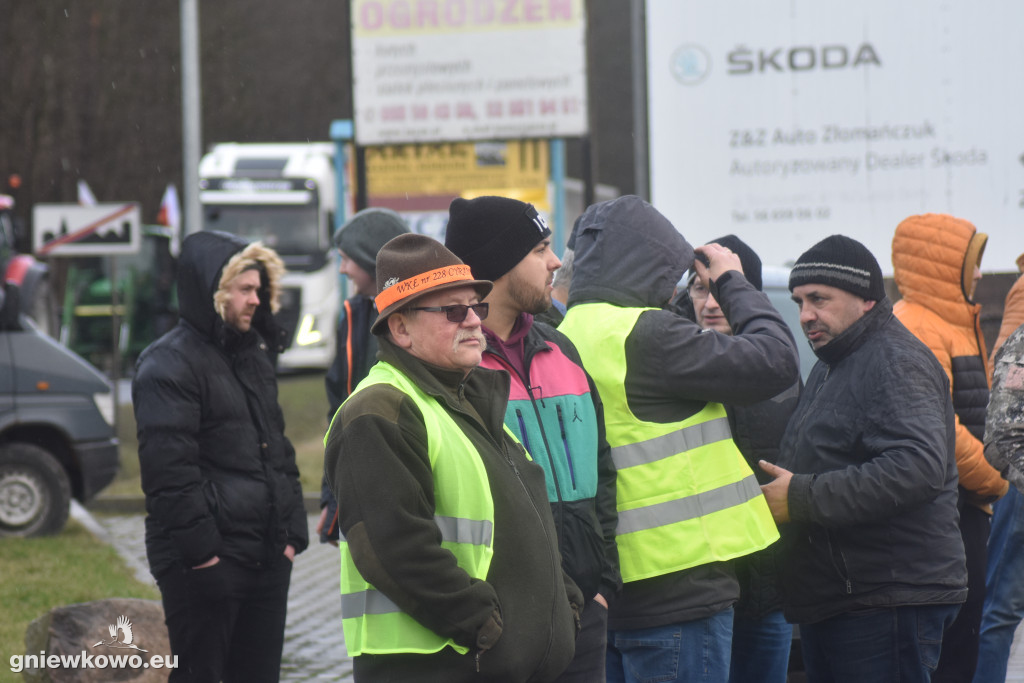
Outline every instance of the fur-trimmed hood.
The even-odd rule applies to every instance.
[[[269,342],[278,337],[273,317],[280,305],[281,287],[280,283],[285,271],[284,263],[274,251],[258,242],[250,243],[237,236],[217,231],[204,231],[190,235],[184,240],[178,266],[177,290],[181,316],[194,327],[216,340],[223,340],[225,332],[224,313],[228,297],[227,286],[230,281],[252,266],[259,265],[261,271],[260,304],[253,319],[253,327]]]

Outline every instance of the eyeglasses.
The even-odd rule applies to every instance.
[[[413,311],[442,312],[446,314],[447,320],[454,323],[462,323],[466,318],[470,309],[482,320],[486,319],[488,315],[489,303],[478,303],[471,305],[453,305],[429,307],[411,307],[404,310]]]
[[[707,298],[709,294],[709,290],[704,285],[699,282],[693,282],[688,289],[690,298],[693,300],[703,300]]]

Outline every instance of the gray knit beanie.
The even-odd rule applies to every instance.
[[[376,260],[377,254],[383,245],[398,235],[410,232],[403,218],[394,211],[384,208],[368,208],[354,214],[334,236],[334,245],[376,280]]]

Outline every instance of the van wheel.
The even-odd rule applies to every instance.
[[[70,500],[70,484],[67,474],[54,456],[40,447],[26,443],[13,442],[0,446],[0,536],[34,536],[55,534],[63,528],[68,517]]]

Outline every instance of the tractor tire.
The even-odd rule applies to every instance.
[[[71,494],[68,475],[57,459],[49,452],[36,445],[20,442],[11,442],[0,446],[0,537],[53,535],[62,530],[68,518]]]

